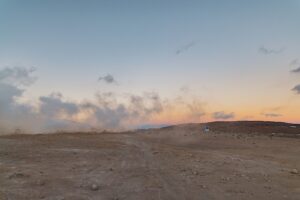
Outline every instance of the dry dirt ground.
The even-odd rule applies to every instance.
[[[270,199],[275,200],[289,199],[300,200],[300,175],[294,170],[300,170],[300,138],[273,137],[232,133],[203,133],[202,128],[198,126],[192,127],[178,126],[170,128],[122,133],[73,133],[38,135],[13,135],[0,137],[0,200],[33,200],[37,199],[58,200],[173,200],[226,199],[230,200],[255,199]]]

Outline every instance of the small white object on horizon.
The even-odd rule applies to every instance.
[[[206,132],[206,133],[210,131],[210,129],[206,126],[205,125],[204,132]]]

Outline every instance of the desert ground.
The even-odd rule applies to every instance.
[[[203,132],[203,124],[190,124],[174,126],[164,128],[115,133],[104,132],[98,133],[64,133],[29,135],[8,135],[0,137],[0,200],[33,200],[37,199],[56,200],[173,200],[226,199],[230,200],[265,199],[280,200],[285,199],[300,200],[300,126],[296,125],[256,122],[249,122],[223,123],[209,123],[210,132]]]

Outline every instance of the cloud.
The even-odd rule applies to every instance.
[[[128,124],[139,124],[139,122],[145,121],[153,115],[162,112],[163,106],[159,96],[155,93],[145,93],[142,95],[134,95],[130,94],[126,97],[128,100],[126,104],[118,102],[115,94],[111,93],[107,100],[107,94],[102,95],[100,94],[96,94],[100,104],[88,103],[81,104],[80,107],[84,112],[89,112],[89,116],[87,121],[93,122],[99,126],[108,129],[116,129],[128,128]],[[105,99],[103,102],[103,97]]]
[[[300,66],[298,59],[293,59],[295,60],[291,61],[290,66],[299,66],[299,67],[296,68],[291,70],[292,73],[300,73]],[[290,89],[296,93],[296,94],[300,94],[300,84],[296,85],[294,88]]]
[[[273,113],[262,113],[262,115],[264,115],[266,117],[270,117],[274,118],[275,117],[281,117],[282,115],[283,114]]]
[[[188,108],[190,115],[189,113],[189,118],[193,118],[200,119],[201,117],[206,115],[205,111],[204,110],[204,105],[201,101],[200,103],[197,99],[195,99],[191,102],[186,104],[187,109]]]
[[[261,53],[267,55],[274,54],[278,54],[283,52],[284,50],[284,48],[278,49],[270,49],[263,46],[262,46],[257,50]]]
[[[191,42],[186,44],[178,49],[177,49],[175,53],[178,55],[188,50],[196,45],[196,42],[194,41]]]
[[[28,129],[32,123],[36,120],[36,116],[34,112],[34,107],[30,106],[32,105],[16,103],[16,100],[22,96],[25,90],[25,89],[20,87],[25,87],[33,83],[37,79],[31,75],[34,71],[33,68],[29,69],[18,67],[14,67],[12,68],[5,68],[0,71],[0,131],[3,132],[8,131],[12,131],[21,127],[24,129]]]
[[[213,118],[218,120],[222,120],[231,119],[235,117],[235,114],[233,112],[229,113],[226,113],[222,111],[218,112],[214,112],[212,115]]]
[[[298,59],[295,59],[291,61],[289,65],[292,66],[298,65],[299,63]]]
[[[289,65],[289,66],[296,67],[296,68],[291,70],[292,73],[300,73],[300,64],[298,60],[299,59],[295,59],[291,61]]]
[[[16,67],[10,68],[7,67],[1,70],[0,71],[0,82],[5,83],[16,85],[19,85],[28,86],[32,84],[36,81],[37,78],[36,77],[32,77],[31,74],[37,69],[33,68],[28,68],[30,69],[20,67]]]
[[[100,77],[99,76],[98,81],[103,81],[107,83],[108,84],[116,83],[116,81],[112,75],[108,74],[102,77]]]
[[[76,103],[68,102],[64,102],[62,99],[62,94],[60,93],[53,93],[48,96],[41,96],[39,99],[41,104],[40,105],[40,113],[49,117],[56,117],[56,116],[64,114],[70,116],[74,115],[74,114],[78,113],[79,109],[77,104]]]
[[[13,132],[18,129],[29,132],[47,132],[59,130],[89,130],[92,128],[103,130],[104,129],[115,130],[126,129],[147,121],[150,117],[163,111],[164,104],[158,94],[153,92],[148,92],[141,95],[137,95],[129,94],[120,99],[117,95],[111,92],[97,93],[93,101],[89,100],[82,102],[77,102],[65,100],[63,94],[56,92],[49,95],[38,97],[38,105],[31,105],[24,103],[18,103],[17,99],[22,97],[26,90],[26,86],[33,84],[36,79],[33,75],[35,70],[18,67],[8,68],[0,70],[0,134],[5,133]],[[106,78],[105,81],[111,82],[111,78]]]
[[[190,91],[190,90],[189,86],[185,85],[181,87],[180,87],[179,91],[185,94],[189,93]]]
[[[0,134],[13,132],[16,130],[21,130],[24,132],[29,132],[34,133],[59,129],[60,128],[66,129],[66,127],[75,128],[75,122],[72,122],[71,116],[78,113],[78,109],[76,104],[68,102],[64,102],[62,99],[62,95],[58,93],[54,93],[48,96],[43,96],[39,98],[39,105],[31,105],[27,103],[19,103],[17,100],[22,97],[26,89],[26,87],[34,83],[38,79],[33,74],[36,70],[32,68],[13,67],[11,68],[5,68],[0,71]]]
[[[297,68],[290,71],[293,73],[300,73],[300,67]]]
[[[116,94],[115,94],[112,92],[101,92],[103,93],[98,92],[95,96],[96,96],[97,103],[101,105],[110,106],[112,106],[118,103],[117,102]]]
[[[126,126],[125,122],[128,120],[129,116],[129,112],[126,106],[127,105],[125,105],[121,103],[114,106],[113,107],[105,105],[99,105],[89,102],[90,103],[85,103],[80,105],[81,108],[83,112],[88,112],[89,114],[87,118],[83,121],[90,123],[88,124],[92,124],[95,128],[99,129],[103,129],[116,130],[124,128]]]
[[[52,127],[50,127],[48,122],[47,129],[51,128],[52,130],[58,127],[61,129],[67,129],[73,126],[73,129],[79,129],[92,127],[96,129],[121,130],[120,129],[128,128],[130,123],[135,124],[144,120],[146,120],[154,114],[160,113],[163,110],[160,98],[157,93],[146,93],[142,95],[131,95],[127,96],[128,101],[125,103],[118,102],[115,93],[96,93],[96,102],[87,101],[87,102],[76,103],[64,100],[62,95],[58,93],[54,93],[48,96],[40,97],[40,114],[49,121]],[[81,122],[76,125],[75,122]]]
[[[300,94],[300,84],[296,85],[293,89],[292,87],[292,91],[296,92],[296,94]]]
[[[150,115],[154,113],[159,113],[163,111],[163,105],[162,101],[157,93],[153,92],[147,92],[149,93],[144,93],[144,95],[142,96],[134,95],[130,95],[130,100],[131,106],[130,104],[131,109],[136,116],[144,117]]]
[[[205,115],[203,102],[198,99],[187,97],[188,91],[177,98],[173,99],[162,99],[158,93],[154,92],[145,92],[141,94],[136,94],[105,92],[97,92],[94,99],[81,101],[74,101],[66,99],[63,94],[56,92],[41,96],[37,100],[35,104],[22,103],[18,100],[23,97],[24,92],[26,92],[28,86],[34,83],[37,78],[34,75],[36,70],[18,67],[0,69],[0,134],[7,133],[11,133],[16,130],[20,130],[31,133],[40,133],[58,131],[73,131],[106,130],[120,130],[136,128],[142,124],[161,124],[166,119],[181,122],[187,119],[195,122],[199,122],[201,116]],[[179,119],[177,113],[181,112]],[[162,114],[164,118],[159,118]]]

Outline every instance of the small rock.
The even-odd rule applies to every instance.
[[[196,171],[193,172],[194,175],[198,175],[199,173]]]
[[[94,191],[95,191],[99,190],[99,186],[95,184],[92,184],[91,186],[91,190]]]
[[[200,185],[199,184],[200,188],[205,189],[208,187],[205,185]]]
[[[269,190],[271,190],[273,188],[269,186],[265,186],[263,187]]]
[[[15,173],[11,174],[8,178],[10,179],[15,178],[28,178],[29,176],[29,175],[18,172],[19,173]]]
[[[228,177],[221,177],[221,180],[224,181],[229,181],[232,180]]]
[[[40,186],[44,186],[45,185],[45,181],[41,180],[39,180],[35,183]]]
[[[298,174],[299,173],[297,169],[293,169],[289,172],[292,174]]]

